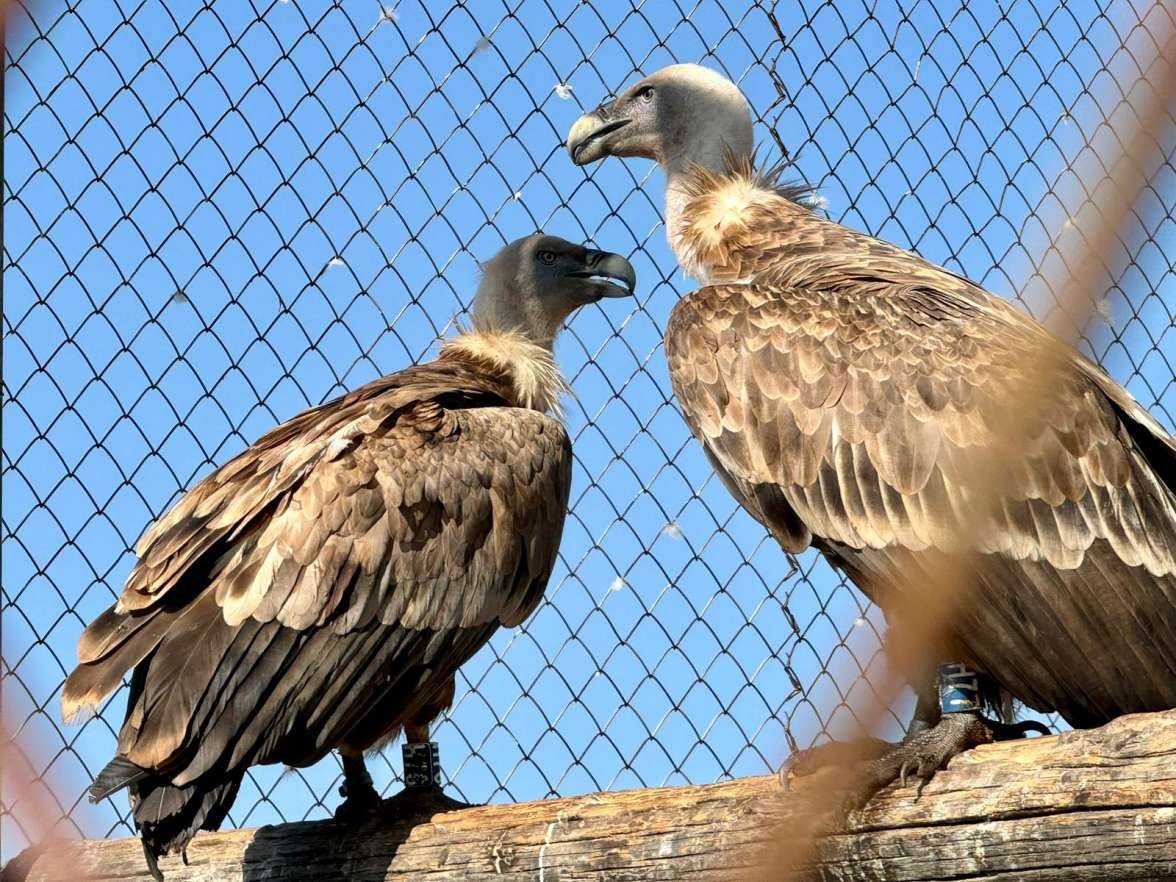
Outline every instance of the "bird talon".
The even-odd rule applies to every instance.
[[[917,784],[914,801],[918,801],[927,785],[934,777],[940,767],[928,757],[921,757],[917,772],[917,776],[919,780]]]
[[[900,787],[905,788],[907,787],[907,780],[908,774],[911,770],[912,763],[912,759],[906,759],[903,763],[899,771],[899,781]]]

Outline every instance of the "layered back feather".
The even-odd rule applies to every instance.
[[[561,422],[543,412],[564,386],[552,362],[516,340],[480,334],[447,344],[438,360],[397,372],[292,418],[201,481],[146,532],[135,549],[140,558],[116,604],[87,627],[78,644],[79,666],[67,677],[62,700],[66,719],[95,706],[134,669],[118,753],[94,783],[95,798],[129,786],[139,828],[151,858],[183,847],[199,828],[216,829],[246,768],[261,763],[310,764],[339,746],[360,752],[388,738],[436,704],[457,671],[500,627],[518,625],[538,604],[556,558],[571,480],[571,446]]]
[[[1176,442],[1120,385],[1012,305],[919,256],[824,219],[798,203],[767,174],[742,161],[720,172],[694,168],[671,240],[684,268],[712,284],[683,298],[671,316],[665,340],[673,387],[687,419],[730,491],[792,552],[815,544],[886,611],[907,584],[930,578],[929,554],[955,555],[978,589],[943,646],[926,648],[977,663],[1025,703],[1086,726],[1122,712],[1176,707]],[[1004,491],[994,511],[973,515],[986,490],[970,466],[978,448],[1005,474],[993,482]],[[1037,391],[1030,410],[1010,418],[1009,407],[1027,387]]]

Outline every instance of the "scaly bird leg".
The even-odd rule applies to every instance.
[[[864,737],[853,741],[841,742],[828,742],[793,753],[778,772],[780,783],[787,789],[795,778],[804,777],[825,768],[837,768],[850,769],[869,762],[878,760],[896,749],[897,745],[873,737]],[[906,739],[932,728],[940,721],[940,712],[937,676],[933,668],[926,676],[920,676],[914,683],[917,701],[911,720],[906,729]]]
[[[359,821],[376,813],[381,804],[381,799],[366,768],[362,752],[348,749],[340,749],[345,782],[339,788],[340,795],[344,797],[344,802],[339,805],[334,814],[336,820],[349,823]]]

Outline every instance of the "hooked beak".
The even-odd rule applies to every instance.
[[[571,277],[589,280],[597,296],[601,298],[616,298],[632,296],[635,290],[636,274],[634,269],[627,259],[618,254],[599,251],[588,251],[585,262],[586,268],[568,273]],[[609,280],[620,281],[624,286],[616,284]]]
[[[600,159],[608,154],[606,141],[609,135],[628,125],[631,120],[627,118],[610,119],[611,109],[609,105],[603,105],[594,111],[584,114],[578,118],[569,131],[566,144],[571,159],[574,164],[582,166]]]

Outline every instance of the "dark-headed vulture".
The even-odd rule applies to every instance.
[[[575,123],[566,143],[574,163],[583,165],[609,155],[655,159],[666,171],[666,232],[680,265],[705,285],[677,303],[666,329],[665,346],[673,388],[691,428],[731,493],[792,553],[813,545],[887,612],[893,637],[900,638],[903,591],[934,579],[946,558],[974,585],[947,620],[946,636],[907,669],[920,700],[909,737],[864,765],[858,801],[910,770],[924,783],[950,756],[976,743],[1027,729],[984,718],[982,711],[1012,698],[1081,727],[1097,726],[1120,714],[1176,707],[1176,447],[1172,438],[1115,380],[1007,302],[908,251],[821,218],[796,200],[801,191],[754,167],[752,118],[746,97],[725,77],[696,65],[672,65],[642,80]],[[1024,414],[990,514],[970,524],[978,491],[967,460],[974,451],[1007,449],[1008,405],[1031,378],[1039,392],[1031,413]],[[1028,353],[1055,351],[1047,382],[1025,376]]]
[[[487,263],[473,305],[473,329],[443,343],[438,359],[390,374],[281,424],[193,487],[138,541],[136,564],[117,603],[89,626],[78,641],[79,664],[64,686],[63,714],[68,719],[95,707],[132,671],[128,707],[115,755],[90,788],[95,800],[127,787],[152,873],[158,878],[157,856],[184,849],[197,830],[219,827],[249,766],[272,763],[306,767],[336,748],[343,755],[348,815],[374,810],[380,801],[364,768],[363,752],[406,732],[406,776],[439,796],[439,771],[427,727],[452,702],[455,672],[501,627],[520,624],[539,603],[554,564],[566,511],[573,458],[562,421],[550,415],[565,387],[551,350],[563,321],[581,305],[632,293],[635,272],[625,259],[538,233],[510,245]]]

